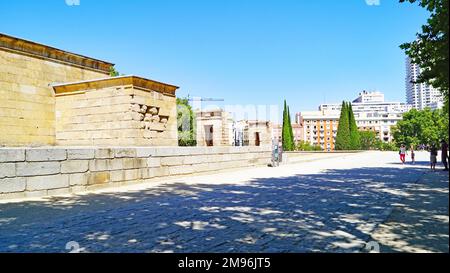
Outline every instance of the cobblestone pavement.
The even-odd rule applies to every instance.
[[[164,182],[99,193],[6,204],[0,204],[0,252],[67,252],[66,243],[76,241],[85,252],[310,252],[359,252],[365,244],[376,226],[387,219],[393,206],[408,196],[408,192],[428,170],[424,164],[410,165],[398,165],[398,154],[394,152],[370,152],[272,168],[267,167],[238,170],[223,173],[172,179]],[[427,154],[418,153],[418,159],[424,161],[428,158]]]
[[[372,235],[373,239],[381,244],[381,252],[436,253],[449,253],[449,176],[448,172],[427,173],[414,188],[409,191],[409,195],[400,202],[395,204],[393,212],[385,223],[381,224]]]

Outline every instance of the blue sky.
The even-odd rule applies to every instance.
[[[375,89],[384,92],[388,100],[405,101],[405,56],[398,46],[402,43],[413,39],[428,16],[427,12],[415,5],[401,4],[396,0],[380,0],[380,5],[367,5],[365,0],[162,0],[80,0],[80,6],[68,6],[65,0],[5,0],[0,2],[0,32],[46,44],[77,53],[113,62],[121,73],[138,75],[180,86],[178,96],[195,96],[224,99],[226,104],[241,104],[282,105],[283,99],[287,99],[292,111],[315,110],[320,103],[353,99],[362,89],[370,90]]]

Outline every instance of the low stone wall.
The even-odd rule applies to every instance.
[[[99,188],[151,181],[152,179],[173,176],[214,171],[233,168],[257,166],[269,164],[271,159],[270,147],[183,147],[131,148],[53,147],[49,148],[0,148],[0,199],[10,199],[49,196],[79,192]]]

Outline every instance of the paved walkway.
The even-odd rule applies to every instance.
[[[0,252],[66,252],[66,244],[75,240],[85,252],[323,252],[358,252],[371,238],[374,228],[386,220],[393,206],[401,202],[427,170],[425,165],[398,165],[398,153],[371,152],[272,168],[256,168],[216,174],[172,179],[165,182],[126,188],[120,191],[63,197],[7,204],[0,204]],[[424,161],[429,157],[425,154],[419,154],[418,159]],[[448,192],[435,198],[448,198]]]
[[[407,196],[400,202],[394,205],[395,208],[387,221],[379,226],[372,236],[373,239],[381,244],[381,252],[401,252],[418,253],[449,252],[449,176],[447,172],[427,173],[412,190],[409,191]]]

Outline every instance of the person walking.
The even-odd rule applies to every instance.
[[[433,144],[430,149],[430,162],[431,170],[434,171],[435,171],[435,169],[437,161],[438,149],[437,150],[436,145]]]
[[[441,153],[442,151],[441,158],[442,162],[445,168],[444,171],[448,171],[449,170],[448,165],[448,161],[447,161],[449,157],[448,154],[448,145],[446,141],[444,140],[442,140],[441,143]]]
[[[400,153],[400,159],[403,165],[404,163],[405,165],[406,160],[406,156],[407,152],[406,147],[403,143],[400,148],[399,155]]]
[[[412,143],[410,147],[410,152],[411,156],[412,164],[415,164],[415,155],[414,146]]]

